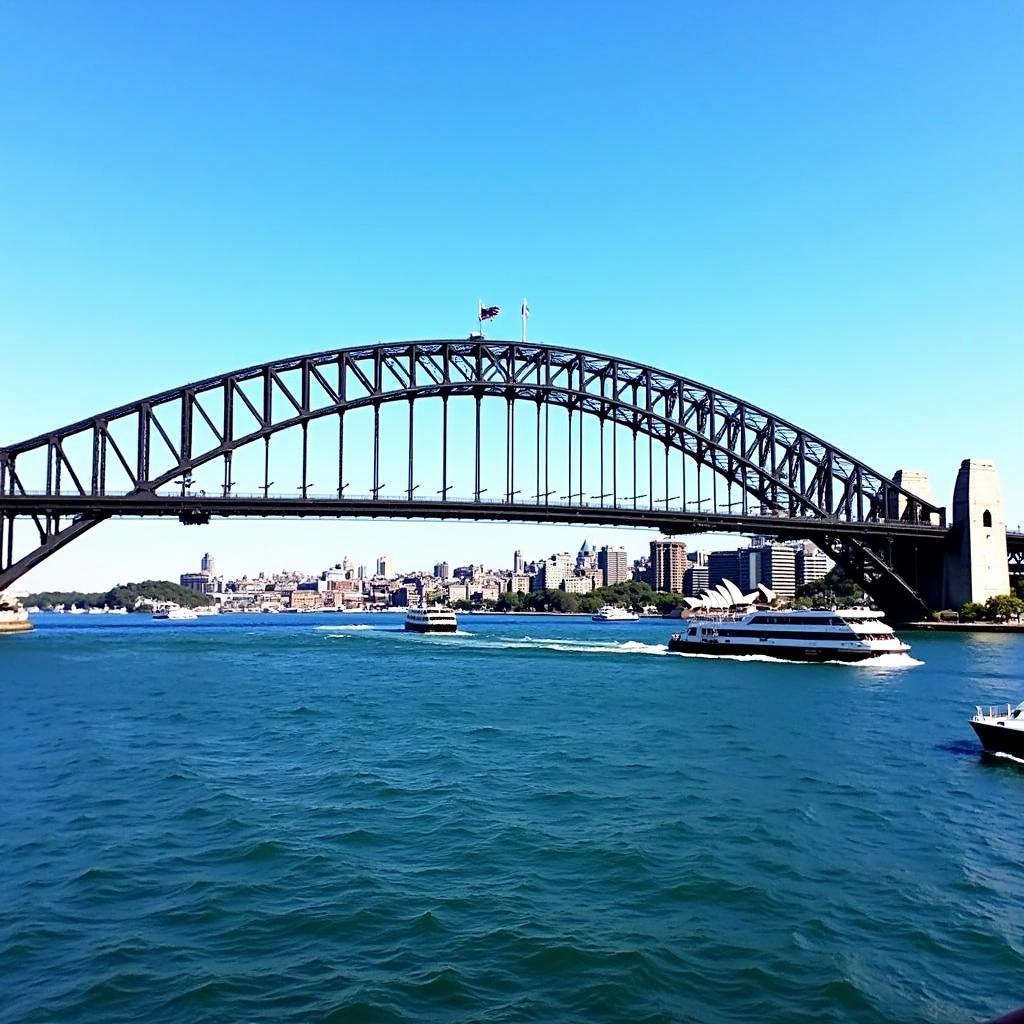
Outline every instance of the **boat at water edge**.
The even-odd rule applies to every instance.
[[[1024,758],[1024,701],[1014,708],[1009,705],[992,706],[986,707],[976,706],[976,711],[969,723],[986,751],[1008,754],[1020,758]]]
[[[458,625],[455,612],[448,608],[432,607],[410,607],[407,611],[404,624],[404,630],[425,633],[453,633],[457,631]]]
[[[198,618],[197,613],[192,609],[176,606],[168,606],[154,611],[151,617],[155,620],[172,620],[176,621],[189,620],[194,620]]]
[[[593,622],[634,622],[639,621],[639,616],[630,610],[617,606],[609,605],[605,605],[591,617]]]
[[[28,612],[16,601],[6,601],[0,598],[0,634],[31,632],[34,627],[29,620]]]

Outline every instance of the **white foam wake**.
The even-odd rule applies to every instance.
[[[906,654],[898,653],[887,654],[856,662],[850,662],[837,660],[813,661],[791,660],[760,654],[715,654],[692,652],[672,652],[681,657],[749,662],[768,663],[779,665],[798,665],[813,666],[825,664],[861,669],[906,669],[920,666],[925,663]]]
[[[372,624],[352,624],[340,623],[342,624],[320,625],[313,627],[315,631],[336,631],[340,629],[348,631],[361,631],[376,630],[378,627]]]
[[[1005,752],[999,752],[989,751],[989,753],[996,757],[1003,758],[1024,766],[1024,759]]]

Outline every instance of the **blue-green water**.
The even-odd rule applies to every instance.
[[[891,668],[791,665],[664,655],[668,623],[597,625],[581,619],[465,617],[460,637],[405,636],[396,617],[236,616],[172,624],[137,618],[42,616],[34,634],[0,639],[0,1020],[5,1022],[384,1021],[975,1021],[1024,1002],[1024,765],[981,757],[966,721],[976,702],[1024,700],[1024,639],[998,636],[910,636],[919,666]]]

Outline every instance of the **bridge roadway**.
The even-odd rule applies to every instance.
[[[260,494],[221,496],[145,492],[103,495],[4,495],[4,508],[23,515],[100,518],[127,517],[173,517],[187,523],[204,523],[215,517],[263,517],[382,518],[430,520],[452,519],[500,522],[551,523],[603,526],[623,526],[656,529],[668,535],[710,532],[748,533],[790,539],[804,539],[822,535],[887,539],[896,538],[942,544],[948,531],[944,526],[886,520],[859,522],[836,517],[767,515],[757,513],[701,512],[675,507],[659,508],[628,503],[615,505],[557,501],[543,503],[464,498],[435,499],[314,496],[267,495]]]

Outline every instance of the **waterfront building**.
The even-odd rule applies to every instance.
[[[485,601],[497,601],[500,595],[501,590],[497,583],[488,582],[476,587],[471,588],[471,594],[470,598],[473,602],[477,603]]]
[[[664,592],[683,594],[684,576],[687,566],[685,541],[664,539],[650,542],[650,560],[649,564],[650,582],[653,589]]]
[[[513,573],[518,574],[522,574],[525,569],[525,560],[521,550],[518,549],[514,551],[513,560]]]
[[[322,607],[321,595],[315,590],[297,588],[289,593],[284,603],[286,607],[301,610],[311,610]]]
[[[214,576],[213,570],[214,560],[207,552],[202,558],[200,571],[193,573],[182,573],[179,578],[179,585],[200,594],[211,595],[223,591],[223,580]]]
[[[553,555],[541,562],[538,574],[534,577],[535,583],[534,589],[547,589],[551,590],[560,589],[566,578],[574,572],[574,561],[568,553],[552,554]]]
[[[531,587],[532,575],[522,572],[517,573],[513,572],[507,580],[507,591],[513,593],[526,593],[530,591]]]
[[[376,565],[376,575],[389,580],[394,574],[394,566],[393,559],[389,556],[383,555],[378,557]]]
[[[721,583],[725,578],[738,583],[740,575],[740,556],[736,550],[709,552],[707,564],[709,575],[709,586],[714,587]]]
[[[568,576],[563,580],[561,588],[567,593],[581,594],[591,592],[594,588],[594,577],[589,573],[580,572]]]
[[[752,590],[758,581],[773,590],[780,598],[792,598],[796,593],[796,551],[792,546],[779,543],[763,544],[758,550],[760,559],[760,568],[759,577],[750,588]]]
[[[445,588],[445,592],[447,603],[451,604],[459,600],[467,601],[470,600],[470,588],[469,584],[463,583],[448,583]]]
[[[627,582],[630,578],[630,574],[626,550],[622,546],[615,548],[605,545],[599,551],[597,555],[597,566],[602,574],[602,586],[610,586],[618,583]]]
[[[708,566],[691,563],[684,572],[684,595],[690,597],[696,597],[703,591],[710,589],[710,576]]]
[[[448,579],[450,575],[450,564],[446,561],[435,563],[433,570],[433,574],[434,578],[442,580]]]
[[[811,542],[799,546],[796,550],[796,581],[798,587],[813,583],[825,577],[833,564],[825,554]]]

